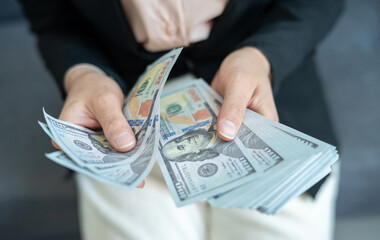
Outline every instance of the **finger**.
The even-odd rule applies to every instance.
[[[111,100],[101,101],[94,110],[95,119],[96,118],[100,124],[104,132],[107,139],[112,146],[114,148],[118,151],[125,152],[130,150],[136,145],[136,140],[133,132],[126,119],[122,113],[121,107],[121,103],[116,99],[112,100],[113,97],[111,95]]]
[[[99,123],[94,119],[90,118],[86,115],[87,116],[83,116],[83,106],[79,105],[71,104],[67,102],[66,102],[60,114],[59,118],[60,120],[68,122],[85,127],[95,129],[100,127]],[[61,150],[61,149],[57,143],[52,139],[51,142],[54,148]]]
[[[139,188],[143,188],[145,185],[145,180],[144,180],[136,187]]]
[[[218,70],[214,77],[210,85],[211,87],[212,88],[220,94],[223,94],[220,91],[220,87],[218,83],[220,82],[218,80],[219,76],[219,72]]]
[[[57,143],[53,140],[51,140],[51,142],[54,148],[59,149],[57,150],[61,150],[61,149]]]
[[[248,108],[249,108],[262,115],[268,118],[278,122],[280,120],[279,119],[272,93],[270,87],[258,87],[255,92],[250,103],[248,104]]]
[[[80,108],[79,110],[78,107],[69,107],[67,106],[71,104],[67,104],[66,102],[60,114],[59,118],[60,120],[72,123],[86,127],[88,126],[81,120],[82,118],[76,113],[80,112]],[[61,150],[60,146],[52,139],[51,138],[51,142],[54,148]],[[97,125],[99,125],[98,122]]]
[[[92,117],[91,117],[93,114],[89,112],[83,104],[78,104],[74,103],[66,102],[63,108],[59,117],[60,120],[72,123],[81,126],[92,129],[96,129],[100,128],[100,124],[99,123],[94,116]]]
[[[249,102],[252,97],[252,93],[255,86],[253,81],[248,78],[244,75],[235,75],[230,77],[233,79],[239,79],[239,81],[234,81],[232,80],[226,81],[226,86],[224,86],[224,101],[219,113],[217,125],[217,130],[218,134],[223,140],[230,141],[234,139],[243,120],[246,109]]]

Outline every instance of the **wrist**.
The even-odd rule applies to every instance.
[[[89,79],[87,78],[93,76],[97,77],[102,76],[106,76],[106,74],[99,68],[94,65],[83,63],[79,64],[77,64],[71,67],[67,70],[65,75],[64,78],[64,88],[66,92],[69,92],[72,87],[75,83],[78,83],[80,79]]]
[[[265,55],[258,49],[254,47],[250,46],[245,46],[240,49],[247,53],[252,59],[252,62],[257,65],[258,65],[259,69],[262,69],[264,75],[268,77],[272,84],[271,70],[271,66],[269,61]]]

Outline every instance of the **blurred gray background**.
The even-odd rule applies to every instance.
[[[42,120],[42,110],[43,105],[53,115],[57,117],[62,106],[62,101],[52,78],[45,69],[36,48],[35,38],[29,31],[27,22],[22,16],[19,5],[13,0],[0,0],[0,108],[1,112],[0,125],[0,151],[2,155],[0,162],[0,239],[79,239],[75,186],[72,180],[67,180],[65,169],[51,162],[42,155],[53,150],[48,138],[38,126],[37,120]],[[317,56],[334,124],[341,142],[340,152],[341,156],[341,180],[337,208],[336,239],[380,239],[380,81],[380,0],[348,0],[344,12],[333,31],[322,43]]]

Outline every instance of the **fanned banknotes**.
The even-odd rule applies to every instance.
[[[48,154],[47,157],[56,162],[61,163],[66,162],[64,166],[76,171],[92,176],[97,175],[96,179],[128,187],[133,188],[140,184],[149,173],[154,164],[154,153],[158,143],[158,133],[156,129],[158,118],[157,112],[159,108],[159,98],[169,74],[182,49],[180,48],[171,51],[163,56],[147,67],[145,71],[140,77],[131,91],[126,98],[124,103],[123,112],[126,117],[136,136],[136,144],[135,148],[128,152],[124,153],[117,152],[110,145],[102,132],[95,132],[89,129],[56,119],[44,112],[45,119],[48,125],[43,127],[44,131],[48,133],[60,147],[65,154]],[[70,161],[62,161],[62,159],[70,159]]]
[[[126,153],[117,152],[110,145],[102,132],[97,132],[56,119],[44,112],[47,124],[39,122],[44,131],[61,147],[62,151],[45,154],[49,159],[65,167],[103,182],[131,189],[140,184],[148,175],[157,159],[169,189],[177,206],[181,206],[204,200],[216,207],[257,209],[268,214],[274,214],[292,198],[303,193],[331,171],[331,166],[339,159],[335,147],[269,119],[247,109],[243,123],[236,138],[230,142],[223,141],[218,136],[216,130],[216,122],[223,99],[203,80],[188,76],[163,89],[171,69],[182,49],[174,49],[150,65],[140,77],[133,88],[125,99],[123,111],[136,136],[137,142],[134,149]]]

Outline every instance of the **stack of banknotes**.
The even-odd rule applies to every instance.
[[[176,84],[170,84],[163,90],[170,71],[182,49],[174,49],[150,65],[140,77],[126,98],[123,112],[136,136],[136,145],[134,149],[125,153],[116,152],[110,145],[102,132],[98,132],[57,119],[44,112],[46,123],[39,122],[44,131],[63,149],[46,155],[48,159],[79,173],[84,174],[100,181],[126,188],[133,189],[146,178],[157,159],[169,189],[177,206],[182,206],[196,202],[206,200],[213,206],[227,208],[244,208],[255,209],[268,214],[274,214],[292,198],[301,194],[329,173],[333,164],[338,160],[338,154],[335,147],[279,123],[266,118],[247,108],[243,123],[234,141],[228,142],[219,139],[216,130],[216,121],[223,99],[204,80],[188,77]]]

